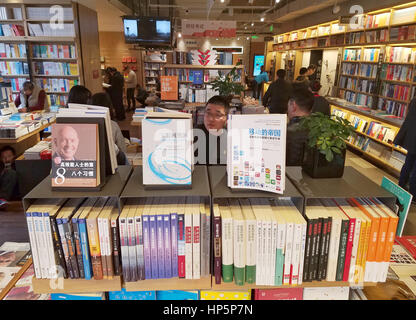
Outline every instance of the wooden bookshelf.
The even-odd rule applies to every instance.
[[[186,291],[195,290],[209,290],[212,288],[211,277],[205,277],[200,279],[191,279],[187,280],[183,279],[171,279],[151,280],[147,280],[135,282],[127,282],[123,284],[126,289],[126,291],[136,291],[159,290],[182,290]]]

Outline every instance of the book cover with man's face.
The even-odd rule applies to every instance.
[[[98,128],[98,124],[54,124],[52,127],[52,187],[95,187],[100,184],[99,177],[99,170],[98,163],[99,159]]]

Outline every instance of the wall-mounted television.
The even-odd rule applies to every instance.
[[[137,44],[145,46],[171,46],[172,42],[172,23],[170,18],[156,17],[138,17],[126,16],[123,17],[124,33],[126,43]]]
[[[264,55],[255,55],[254,58],[254,62],[253,75],[254,77],[258,76],[261,72],[261,66],[263,66],[265,61],[265,59]]]

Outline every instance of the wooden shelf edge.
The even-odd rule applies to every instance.
[[[0,290],[0,301],[4,299],[10,291],[20,279],[25,272],[29,269],[32,264],[32,258],[29,258],[25,264],[22,267],[15,275],[13,278],[1,292]]]
[[[146,280],[135,282],[127,282],[123,284],[127,292],[136,291],[159,290],[209,290],[212,288],[211,277],[207,277],[195,280],[177,279],[179,278],[171,279]]]

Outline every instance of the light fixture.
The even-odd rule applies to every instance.
[[[252,22],[251,24],[252,28],[254,26],[254,22]]]
[[[181,38],[182,36],[182,34],[180,33],[178,33],[178,38]]]
[[[247,37],[247,40],[250,40],[250,37]]]
[[[280,1],[281,0],[275,0],[275,4],[278,4]]]
[[[221,3],[224,3],[225,1],[226,0],[221,0]]]
[[[249,5],[250,4],[253,4],[254,2],[254,0],[248,0]]]
[[[245,30],[247,30],[247,26],[245,26]]]
[[[263,18],[262,16],[260,19],[261,22],[264,22],[265,20],[264,16]]]
[[[238,36],[237,40],[239,41],[240,39]]]

